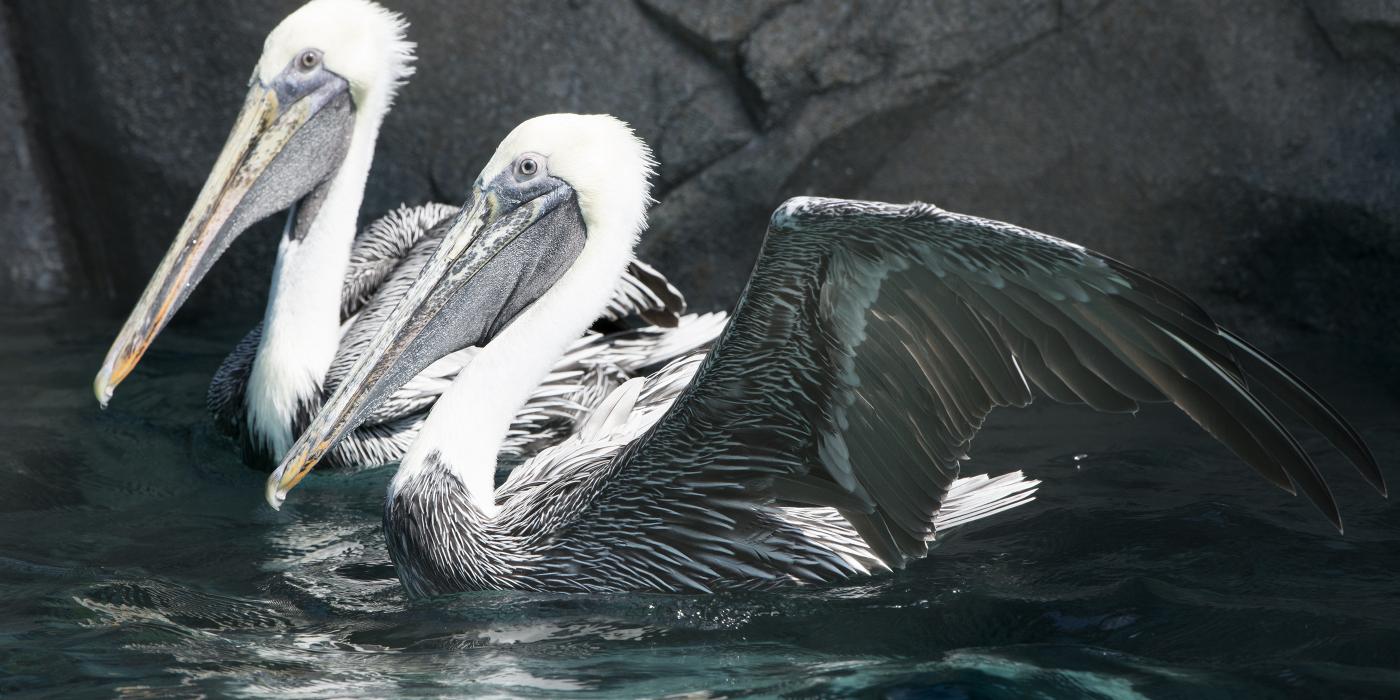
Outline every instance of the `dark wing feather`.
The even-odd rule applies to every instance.
[[[214,418],[217,428],[226,436],[237,437],[242,433],[245,413],[244,402],[245,389],[262,336],[263,325],[259,321],[226,357],[214,374],[206,395],[206,406]]]
[[[659,328],[675,328],[686,311],[686,299],[675,286],[653,267],[639,260],[633,260],[617,284],[617,289],[594,329],[604,332],[634,328],[641,325],[659,326]],[[640,322],[628,323],[630,318]]]
[[[344,310],[355,309],[344,317],[348,323],[325,381],[325,396],[333,393],[387,318],[420,275],[423,267],[439,245],[450,226],[455,209],[444,205],[426,205],[413,208],[404,207],[374,222],[357,238],[343,293]],[[394,405],[377,407],[376,417],[400,416],[427,406],[397,405],[393,398],[386,402]],[[378,422],[374,417],[368,423]]]
[[[634,316],[651,325],[666,328],[675,328],[686,309],[685,297],[658,270],[643,262],[634,260],[629,266],[602,317],[606,321],[621,322],[630,317]]]
[[[1320,473],[1277,414],[1287,407],[1337,446],[1378,490],[1385,491],[1382,475],[1360,437],[1329,405],[1276,363],[1222,329],[1180,292],[1127,265],[1053,237],[920,204],[905,206],[805,198],[790,201],[775,214],[753,276],[727,328],[690,387],[654,429],[630,445],[598,480],[596,494],[564,530],[567,547],[633,538],[684,551],[724,541],[724,557],[762,570],[764,562],[733,542],[758,540],[757,516],[775,503],[838,507],[882,560],[894,566],[924,554],[940,504],[985,416],[996,406],[1025,406],[1036,393],[1106,411],[1135,411],[1140,402],[1171,401],[1277,486],[1302,491],[1340,529],[1337,507]],[[623,553],[632,569],[646,564],[634,554]]]
[[[369,224],[354,240],[350,261],[342,291],[342,320],[349,319],[364,308],[375,297],[379,295],[380,290],[427,234],[456,213],[457,207],[436,203],[430,203],[418,206],[401,206]],[[443,231],[437,231],[439,240]]]

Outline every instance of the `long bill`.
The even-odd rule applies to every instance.
[[[313,136],[296,137],[309,122],[335,130],[339,134],[348,134],[349,97],[340,79],[332,78],[307,98],[297,98],[254,80],[227,141],[186,220],[110,348],[92,386],[98,402],[105,408],[117,386],[129,375],[156,337],[234,238],[258,220],[293,203],[313,186],[296,181],[313,179],[339,164],[334,152],[310,158],[299,152],[281,160],[301,160],[275,168],[278,174],[265,176],[291,144],[318,140]]]
[[[279,509],[290,489],[296,486],[340,439],[357,427],[372,408],[386,399],[434,361],[461,348],[488,343],[522,311],[552,287],[576,259],[586,238],[574,192],[566,184],[560,184],[520,204],[477,185],[414,285],[388,317],[349,373],[267,481],[265,496],[269,504]]]

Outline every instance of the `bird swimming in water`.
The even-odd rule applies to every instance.
[[[273,475],[265,496],[274,507],[379,402],[451,346],[485,344],[434,407],[387,489],[383,526],[400,581],[414,597],[471,590],[707,592],[835,581],[903,567],[949,527],[1019,506],[1037,485],[1017,473],[991,478],[961,473],[970,442],[993,407],[1023,407],[1039,396],[1109,412],[1132,412],[1143,402],[1172,402],[1277,487],[1304,494],[1340,530],[1339,510],[1320,472],[1279,416],[1290,412],[1327,438],[1382,495],[1384,478],[1363,440],[1324,400],[1274,361],[1216,323],[1186,296],[1142,271],[1059,238],[918,203],[906,205],[800,197],[774,211],[754,272],[713,350],[622,386],[575,436],[518,467],[498,490],[493,483],[497,449],[515,413],[567,345],[601,312],[644,227],[652,160],[648,148],[623,123],[609,116],[549,115],[523,122],[500,144],[424,270]]]
[[[414,279],[442,236],[454,207],[438,204],[402,208],[373,223],[357,236],[356,223],[381,125],[399,89],[412,74],[413,49],[404,19],[367,0],[313,0],[288,16],[268,35],[238,119],[190,214],[109,351],[93,386],[103,407],[158,334],[230,243],[255,222],[284,210],[290,211],[279,247],[264,319],[239,343],[215,375],[208,392],[209,407],[221,429],[238,440],[247,461],[270,468],[278,462]],[[638,261],[629,261],[628,272],[610,294],[608,336],[584,331],[517,414],[502,456],[514,460],[563,437],[612,387],[709,342],[723,326],[720,315],[684,316],[684,299],[659,273]],[[336,466],[376,465],[397,461],[416,433],[430,405],[476,352],[463,346],[386,400],[327,457]]]

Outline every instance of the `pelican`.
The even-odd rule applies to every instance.
[[[650,159],[648,148],[622,123],[609,116],[550,115],[524,122],[505,139],[483,170],[431,261],[267,483],[266,498],[274,507],[371,408],[439,354],[465,341],[485,346],[436,403],[392,480],[384,506],[384,531],[400,580],[412,597],[471,590],[707,592],[835,581],[903,567],[949,527],[1025,504],[1037,484],[1016,473],[991,478],[961,474],[969,443],[993,407],[1028,405],[1037,395],[1110,412],[1132,412],[1143,402],[1172,402],[1276,486],[1305,494],[1340,531],[1339,510],[1317,467],[1277,416],[1289,410],[1329,439],[1379,492],[1386,493],[1379,467],[1359,436],[1324,400],[1272,360],[1217,324],[1182,293],[1130,266],[1055,237],[918,203],[903,205],[816,198],[792,198],[774,212],[753,274],[713,350],[617,388],[577,435],[522,465],[496,490],[492,479],[497,451],[514,413],[571,340],[601,311],[643,228]]]
[[[212,381],[207,402],[220,428],[238,441],[247,462],[275,466],[419,270],[446,229],[435,228],[457,209],[436,203],[394,211],[356,236],[356,222],[381,125],[400,86],[411,76],[414,45],[406,40],[404,19],[367,0],[313,0],[288,16],[268,35],[238,119],[190,214],[109,351],[93,385],[103,408],[158,334],[229,244],[252,224],[282,210],[290,210],[279,248],[263,322],[236,346]],[[637,261],[616,289],[607,316],[614,320],[637,316],[680,328],[630,327],[621,335],[583,337],[522,409],[503,451],[514,459],[567,433],[592,402],[624,379],[665,363],[668,351],[684,352],[708,342],[723,325],[717,315],[677,318],[685,306],[681,295],[658,273]],[[390,399],[329,457],[337,467],[397,462],[441,389],[475,353],[466,349],[444,360]]]

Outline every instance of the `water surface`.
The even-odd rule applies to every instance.
[[[978,439],[970,471],[1022,468],[1045,482],[1035,503],[967,530],[900,574],[846,585],[760,594],[700,596],[557,596],[486,592],[411,604],[397,587],[378,527],[387,471],[312,475],[278,513],[261,502],[263,475],[244,468],[207,419],[202,400],[209,375],[242,330],[206,323],[176,326],[163,336],[103,413],[87,389],[118,321],[69,310],[0,318],[0,681],[0,694],[7,696],[215,695],[300,697],[465,695],[614,697],[689,694],[699,697],[866,695],[896,698],[1077,697],[1400,696],[1400,512],[1374,494],[1316,436],[1304,439],[1337,492],[1348,532],[1339,537],[1310,505],[1273,488],[1174,411],[1154,408],[1136,417],[1103,417],[1081,409],[1047,406],[998,415]],[[1400,430],[1395,401],[1358,366],[1302,348],[1283,357],[1328,394],[1368,438],[1394,482]]]

